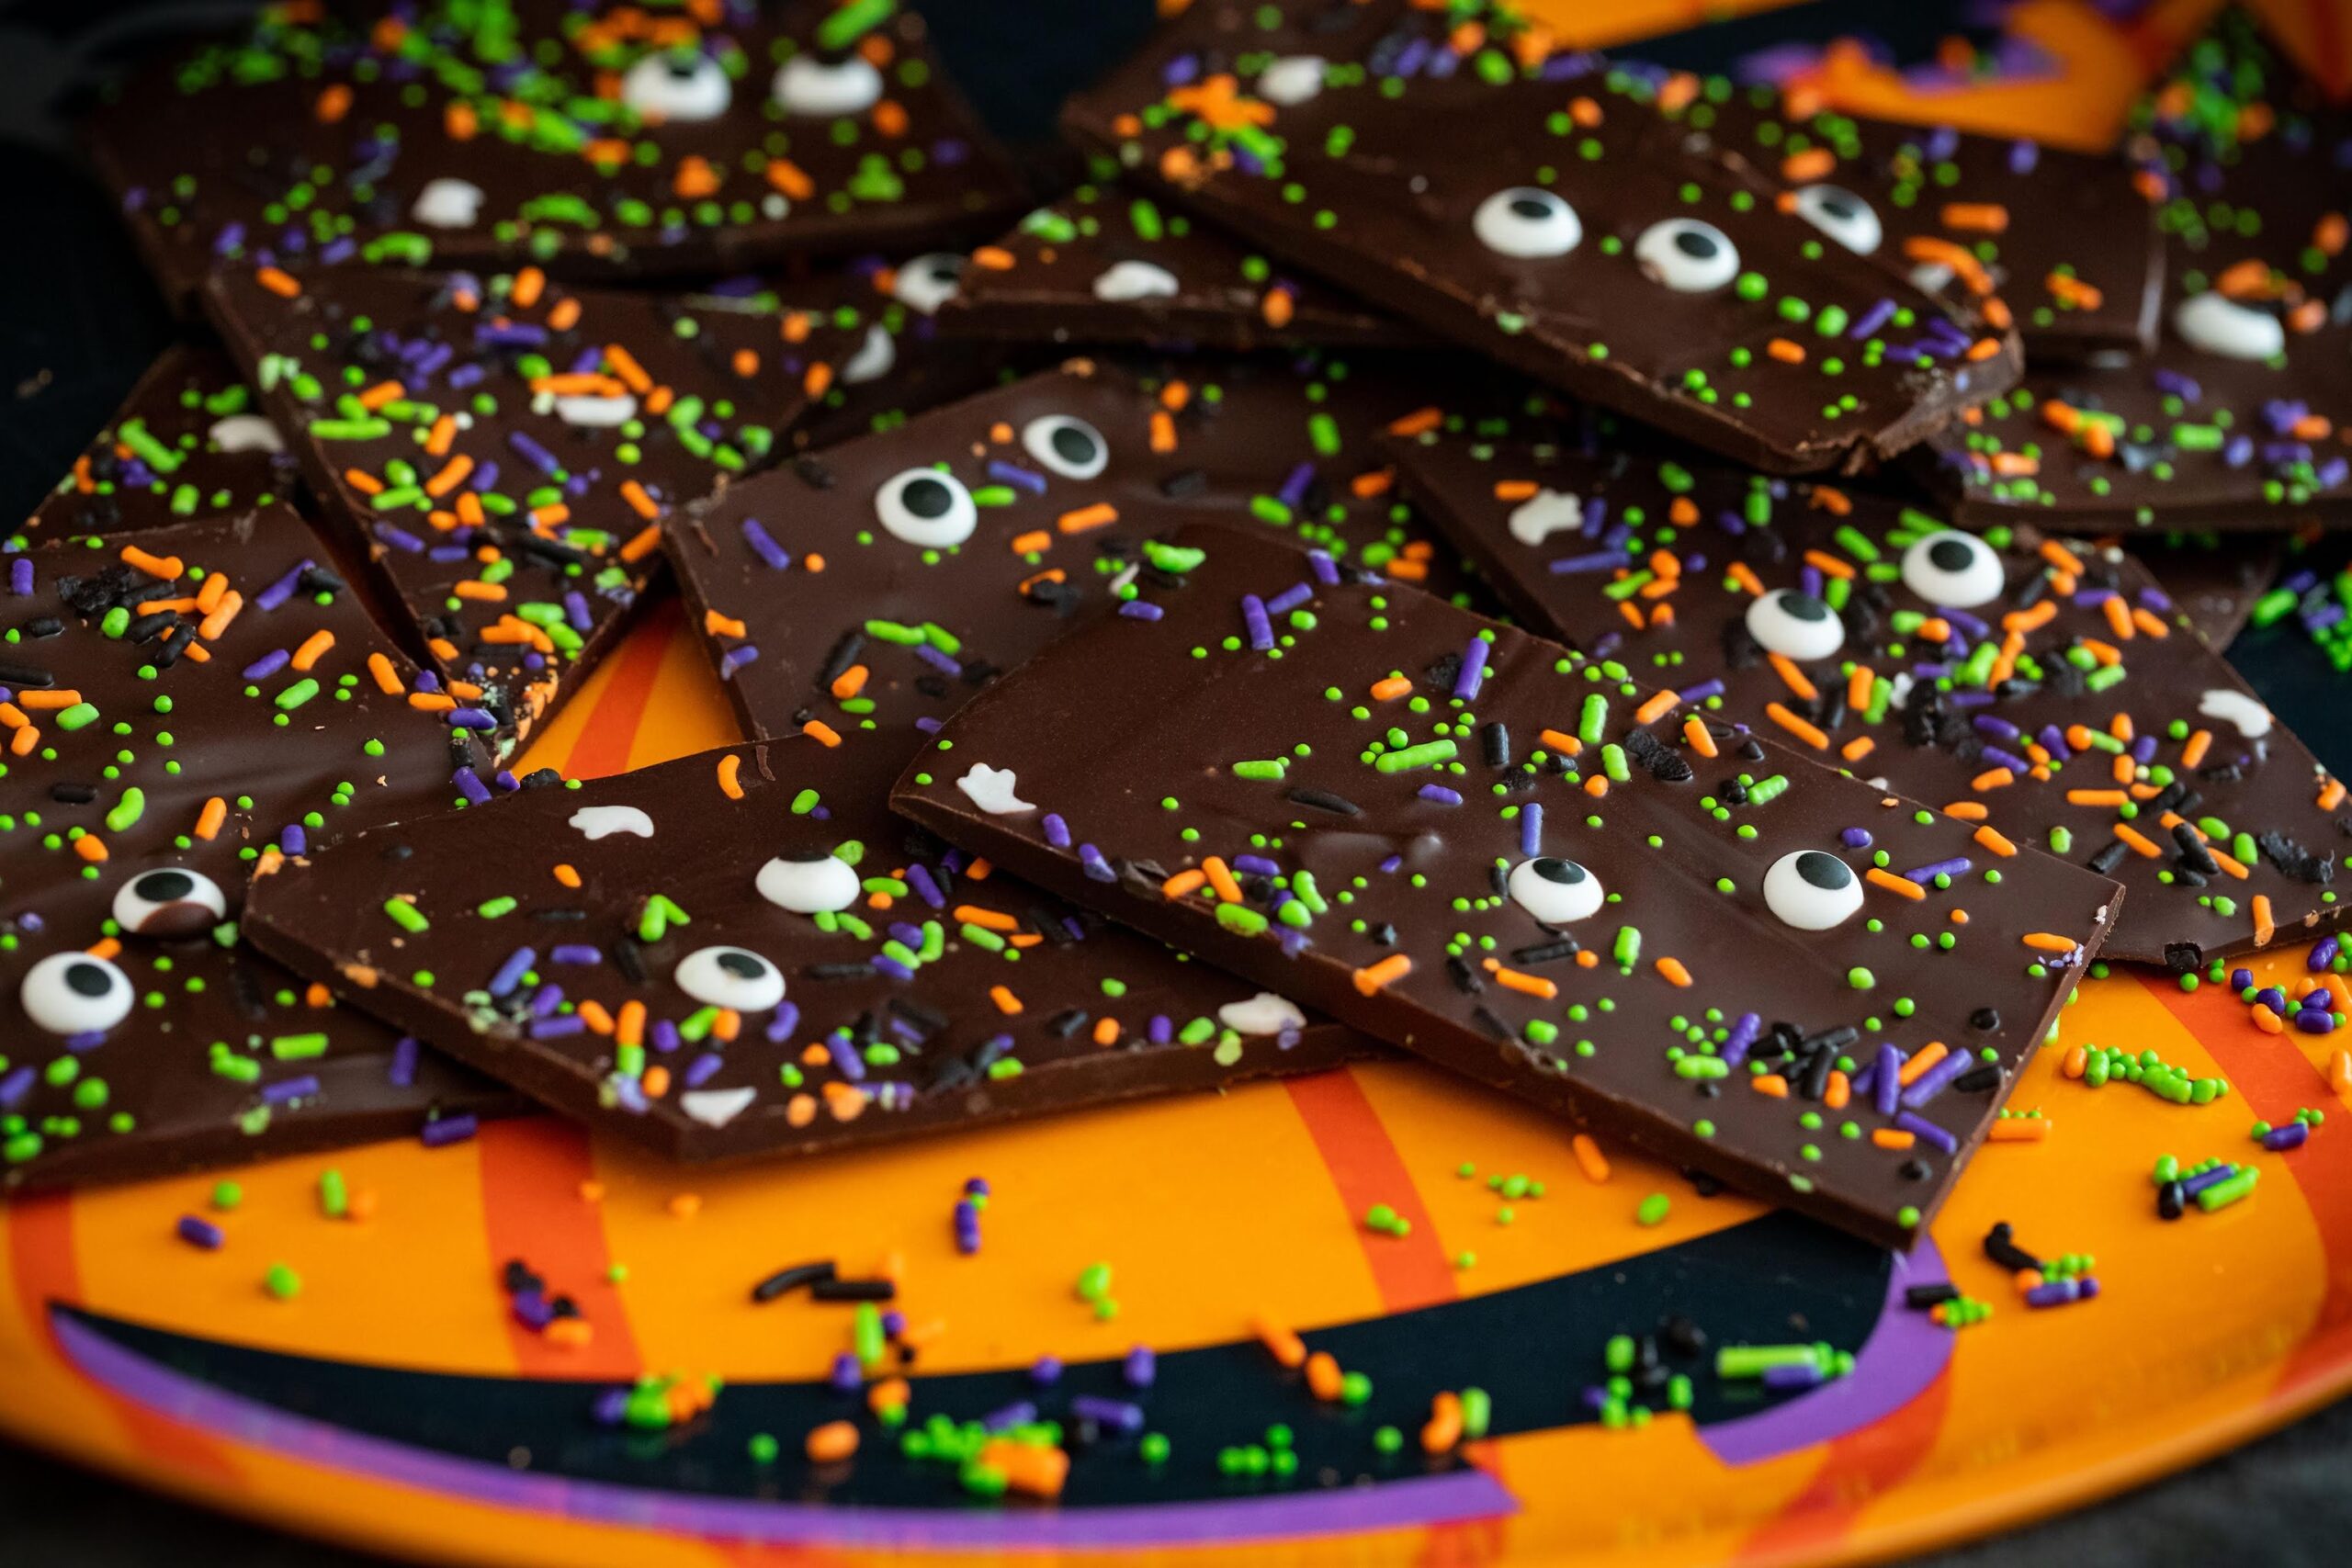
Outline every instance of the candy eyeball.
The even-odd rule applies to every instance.
[[[2285,353],[2285,332],[2280,321],[2271,314],[2237,304],[2216,292],[2209,291],[2186,299],[2174,310],[2173,325],[2179,337],[2194,349],[2218,356],[2254,362],[2267,361]]]
[[[1515,186],[1498,191],[1482,201],[1473,215],[1473,232],[1484,246],[1499,254],[1524,260],[1563,256],[1577,248],[1582,238],[1582,224],[1572,205],[1554,192],[1536,186]]]
[[[1541,857],[1520,863],[1508,876],[1510,897],[1536,919],[1547,925],[1560,925],[1586,919],[1599,911],[1604,902],[1604,891],[1597,876],[1574,861],[1553,857]]]
[[[831,853],[806,859],[777,856],[763,863],[756,877],[756,888],[763,898],[790,912],[809,915],[840,911],[853,907],[861,890],[861,882],[854,867]]]
[[[1905,552],[1901,568],[1904,585],[1929,604],[1945,608],[1971,609],[1999,598],[2006,585],[2006,575],[1998,556],[1978,537],[1955,530],[1940,530],[1913,543]]]
[[[880,100],[886,87],[879,70],[860,55],[851,54],[831,62],[806,54],[796,54],[779,68],[771,83],[773,102],[788,114],[807,118],[831,118],[863,113]]]
[[[782,1001],[786,991],[784,976],[773,963],[762,956],[741,947],[720,945],[700,948],[685,955],[673,974],[677,986],[695,1000],[745,1014],[769,1011]]]
[[[621,96],[629,107],[651,122],[694,123],[717,118],[725,113],[731,103],[731,83],[717,60],[695,51],[663,51],[646,55],[630,67],[621,81]]]
[[[1052,472],[1073,479],[1091,479],[1102,473],[1110,458],[1107,444],[1098,430],[1087,422],[1069,415],[1047,415],[1029,421],[1021,431],[1021,443],[1030,457]]]
[[[895,270],[892,284],[892,297],[922,315],[931,316],[958,292],[965,258],[951,253],[939,252],[918,254]]]
[[[1863,897],[1860,879],[1847,863],[1837,855],[1814,849],[1784,854],[1767,870],[1762,887],[1764,899],[1771,913],[1789,928],[1807,931],[1827,931],[1844,922],[1860,908]]]
[[[200,935],[226,918],[226,897],[218,884],[201,873],[172,868],[151,870],[133,876],[118,889],[112,903],[112,918],[125,934],[162,938],[181,938]]]
[[[412,220],[427,227],[446,229],[471,228],[477,221],[486,195],[481,187],[461,178],[447,176],[432,179],[421,189],[411,209]]]
[[[1792,194],[1793,208],[1798,216],[1852,252],[1862,254],[1874,254],[1883,243],[1883,231],[1880,218],[1867,200],[1841,187],[1823,183],[1802,186]]]
[[[929,468],[909,468],[888,480],[878,489],[875,502],[876,514],[887,532],[904,542],[925,548],[947,548],[967,541],[977,529],[977,508],[966,486],[951,474]]]
[[[1766,592],[1751,602],[1745,615],[1746,629],[1764,649],[1802,662],[1826,659],[1837,653],[1843,645],[1844,636],[1841,618],[1823,599],[1796,590],[1780,589]]]
[[[68,1037],[106,1032],[122,1021],[132,1010],[134,996],[130,979],[110,961],[76,951],[44,957],[26,972],[20,986],[20,1002],[27,1015],[37,1027],[50,1033]]]
[[[1730,283],[1739,273],[1739,256],[1730,238],[1713,225],[1695,219],[1678,218],[1653,224],[1639,238],[1632,251],[1638,267],[1652,281],[1677,292],[1708,292]]]

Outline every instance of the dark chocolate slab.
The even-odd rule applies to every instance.
[[[1677,689],[1712,711],[1912,797],[1986,820],[2002,834],[2115,876],[2130,890],[2105,955],[2179,966],[2335,927],[2346,910],[2332,886],[2344,793],[2182,616],[2137,560],[2120,551],[2067,546],[2024,529],[1966,536],[1930,515],[1882,496],[1792,484],[1724,468],[1433,442],[1401,454],[1401,479],[1469,550],[1523,623]]]
[[[2014,333],[1979,333],[1875,259],[1855,255],[1761,194],[1746,167],[1688,151],[1683,131],[1658,112],[1657,77],[1578,55],[1547,55],[1541,33],[1497,15],[1469,26],[1403,0],[1294,0],[1285,6],[1202,0],[1102,85],[1072,100],[1064,124],[1080,141],[1254,242],[1426,328],[1566,389],[1747,462],[1790,472],[1850,468],[1908,447],[2019,374]]]
[[[2027,139],[1996,137],[1852,117],[1797,102],[1768,85],[1739,85],[1724,77],[1679,77],[1661,91],[1661,108],[1692,134],[1694,150],[1712,150],[1747,166],[1793,210],[1848,248],[1894,260],[1923,289],[1958,308],[1996,320],[2013,317],[2030,361],[2037,366],[2141,352],[2154,346],[2165,260],[2155,211],[2139,171],[2123,158],[2050,148]]]
[[[297,515],[279,508],[106,540],[60,539],[12,557],[0,570],[0,683],[8,753],[0,781],[0,1190],[137,1177],[417,1132],[432,1116],[508,1109],[506,1091],[417,1050],[373,1019],[339,1007],[237,942],[237,920],[253,870],[343,833],[490,793],[473,771],[474,750],[332,570],[323,544]]]
[[[95,533],[117,534],[181,525],[196,517],[252,509],[289,498],[299,480],[295,462],[232,364],[209,345],[183,344],[168,349],[136,384],[117,413],[26,523],[18,537],[25,542]]]
[[[208,304],[273,416],[295,442],[311,482],[359,542],[404,620],[413,645],[509,751],[560,706],[620,634],[660,564],[657,525],[665,514],[774,458],[782,438],[865,337],[812,316],[645,293],[567,289],[529,268],[510,276],[327,271],[300,280],[274,268],[222,275],[208,287]]]
[[[716,289],[720,296],[767,311],[803,310],[854,335],[855,348],[840,365],[832,381],[789,433],[793,450],[821,449],[855,437],[894,428],[909,416],[984,389],[1011,376],[1013,350],[942,335],[939,313],[955,296],[967,266],[962,254],[932,251],[896,261],[871,255],[820,273],[752,279]]]
[[[870,716],[837,705],[831,684],[863,659],[876,689],[850,691],[851,701],[877,704],[876,722],[899,728],[944,716],[992,671],[1014,667],[1088,610],[1107,607],[1145,563],[1144,539],[1185,516],[1257,521],[1398,576],[1458,589],[1462,579],[1391,496],[1376,433],[1439,422],[1438,388],[1417,369],[1337,361],[1310,367],[1202,366],[1204,379],[1160,378],[1082,362],[922,415],[888,434],[847,444],[744,485],[667,525],[666,547],[730,701],[752,736],[790,735],[811,716],[840,728]],[[902,490],[915,469],[945,464],[933,498],[951,507],[941,526],[907,512]],[[890,643],[929,622],[944,627],[953,647]],[[1073,464],[1051,444],[1057,433],[1094,451],[1086,464]]]
[[[949,721],[892,794],[895,808],[1012,870],[1261,983],[1282,985],[1335,1017],[1569,1118],[1888,1245],[1905,1246],[1929,1220],[2106,929],[2120,892],[2110,882],[1849,779],[1647,694],[1623,671],[1380,581],[1356,581],[1275,539],[1199,526],[1172,541],[1199,558],[992,685]],[[1966,858],[1977,866],[1939,886],[1929,867]]]
[[[2165,535],[2160,536],[2138,536],[2127,546],[2199,635],[2217,652],[2225,651],[2249,621],[2256,602],[2277,578],[2287,551],[2286,541],[2276,536]]]
[[[92,152],[151,267],[176,300],[217,267],[384,262],[412,266],[512,266],[533,261],[569,276],[612,277],[733,270],[806,253],[904,248],[1001,226],[1023,205],[1022,180],[944,78],[920,17],[888,0],[654,7],[601,0],[429,0],[383,14],[320,6],[267,6],[246,29],[161,61],[121,84],[86,126]]]
[[[1426,341],[1425,336],[1313,277],[1300,276],[1182,209],[1168,209],[1148,191],[1117,182],[1115,164],[1098,158],[1090,181],[1026,217],[1015,230],[975,253],[970,276],[944,315],[950,330],[1063,345],[1146,344],[1248,351],[1269,347],[1396,345]]]
[[[835,745],[808,735],[745,745],[359,837],[258,883],[246,922],[254,939],[275,955],[403,1027],[560,1110],[687,1159],[811,1152],[1336,1065],[1368,1043],[1274,996],[1074,910],[1007,875],[989,874],[887,813],[888,784],[911,750],[898,735],[852,733]]]

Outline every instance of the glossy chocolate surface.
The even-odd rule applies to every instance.
[[[888,785],[909,751],[893,735],[853,735],[831,746],[810,735],[741,746],[362,836],[258,884],[247,924],[257,942],[306,974],[554,1107],[686,1159],[802,1153],[1336,1065],[1367,1043],[1272,997],[985,869],[887,813]]]
[[[217,268],[276,265],[293,270],[346,263],[510,267],[533,261],[565,276],[603,278],[739,269],[805,253],[903,247],[998,227],[1023,205],[1023,184],[943,75],[918,16],[889,5],[722,4],[659,9],[603,0],[435,0],[361,22],[339,7],[266,7],[247,28],[163,60],[123,83],[85,128],[93,153],[152,269],[176,299]]]
[[[558,707],[618,637],[659,566],[658,526],[662,517],[780,456],[783,434],[831,384],[865,333],[808,314],[763,312],[752,304],[563,288],[531,269],[509,276],[335,271],[300,279],[268,269],[221,276],[209,287],[209,307],[319,491],[370,558],[415,650],[508,750]]]
[[[254,868],[344,833],[490,793],[472,771],[473,749],[432,706],[411,705],[419,677],[329,570],[326,548],[297,515],[278,508],[104,541],[58,540],[8,558],[0,601],[8,753],[0,783],[0,840],[8,847],[0,912],[0,1187],[19,1188],[138,1177],[418,1132],[432,1115],[508,1109],[508,1092],[401,1042],[396,1031],[327,999],[237,942],[237,921]]]
[[[2109,881],[2041,855],[1986,848],[1972,827],[1838,775],[1648,694],[1623,671],[1254,535],[1202,526],[1177,535],[1178,570],[991,686],[948,723],[892,794],[900,812],[1053,888],[1387,1039],[1570,1118],[1889,1245],[1905,1246],[1933,1213],[2107,927],[2120,891]],[[1969,860],[1946,887],[1931,868]]]
[[[1682,130],[1658,112],[1657,75],[1577,55],[1550,54],[1536,29],[1452,28],[1449,17],[1397,0],[1297,0],[1284,6],[1203,0],[1102,85],[1071,100],[1064,124],[1078,139],[1249,239],[1431,331],[1577,395],[1739,459],[1786,472],[1852,468],[1909,446],[2019,373],[2015,335],[1975,332],[1876,260],[1856,255],[1773,204],[1744,166],[1687,151]]]
[[[1474,556],[1521,620],[1815,758],[2120,879],[2129,890],[2105,956],[2200,969],[2205,959],[2334,927],[2344,910],[2333,886],[2343,794],[2130,556],[2006,529],[1978,539],[1887,497],[1787,483],[1728,468],[1434,443],[1401,454],[1402,481]]]

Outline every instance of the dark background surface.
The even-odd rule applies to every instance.
[[[21,517],[63,472],[174,330],[103,196],[79,167],[64,126],[94,84],[170,33],[215,26],[249,9],[248,0],[159,0],[109,5],[84,0],[0,0],[0,207],[9,225],[0,243],[0,516]],[[2352,1511],[2352,1403],[2186,1474],[2034,1529],[1929,1559],[1939,1568],[2122,1562],[2169,1564],[2343,1562]],[[35,1568],[120,1568],[164,1562],[192,1568],[362,1568],[378,1562],[216,1517],[0,1443],[0,1563]],[[1149,0],[930,0],[921,6],[956,78],[1001,135],[1055,163],[1046,141],[1060,98],[1139,40],[1152,26]],[[1957,30],[1987,43],[1986,6],[1917,0],[1815,0],[1810,4],[1622,51],[1703,70],[1782,39],[1866,32],[1905,61],[1927,58],[1939,39]],[[2347,685],[2291,622],[2240,638],[2231,660],[2335,772],[2352,774],[2352,725],[2346,724]],[[2310,564],[2340,564],[2344,547],[2316,551]]]

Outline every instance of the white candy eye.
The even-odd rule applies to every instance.
[[[878,70],[861,56],[850,55],[830,63],[803,53],[788,59],[775,75],[772,85],[772,99],[788,114],[809,118],[827,118],[860,114],[881,99],[886,85]]]
[[[1276,58],[1260,73],[1255,89],[1257,96],[1276,106],[1290,107],[1313,99],[1323,90],[1327,62],[1321,56],[1294,55]]]
[[[1598,878],[1579,863],[1561,858],[1541,857],[1523,862],[1512,869],[1507,881],[1511,898],[1538,920],[1548,925],[1565,924],[1588,918],[1601,908],[1605,893]]]
[[[200,873],[170,868],[147,871],[131,878],[119,888],[112,904],[112,918],[125,934],[176,939],[200,934],[226,918],[226,900],[221,888],[209,877]]]
[[[896,365],[896,343],[888,330],[879,322],[869,323],[866,334],[857,352],[842,368],[841,378],[847,385],[867,384],[888,375]]]
[[[1767,871],[1762,888],[1766,904],[1776,918],[1793,929],[1809,931],[1829,931],[1860,910],[1863,898],[1860,880],[1842,858],[1821,851],[1809,850],[1792,852],[1777,860]]]
[[[952,475],[927,467],[906,469],[885,482],[876,492],[875,506],[877,518],[888,533],[904,542],[927,548],[947,548],[967,540],[977,528],[977,508],[967,488]]]
[[[1921,598],[1939,607],[1971,609],[1998,598],[2006,586],[2006,575],[2000,558],[1980,538],[1954,530],[1940,530],[1914,543],[1905,550],[1901,568],[1904,584]]]
[[[2172,322],[2178,336],[2195,349],[2213,355],[2254,362],[2267,361],[2285,352],[2285,329],[2275,316],[2243,306],[2210,290],[2184,299],[2175,310]]]
[[[743,948],[710,945],[689,953],[678,964],[673,976],[679,987],[696,1001],[747,1014],[773,1010],[786,996],[785,977],[770,961]]]
[[[1880,219],[1867,200],[1839,186],[1816,183],[1798,188],[1792,195],[1795,214],[1848,249],[1860,254],[1872,254],[1883,243],[1883,232]]]
[[[1557,257],[1574,250],[1582,239],[1582,224],[1571,204],[1555,193],[1533,186],[1504,188],[1483,200],[1473,216],[1474,235],[1490,250],[1503,255],[1525,259]]]
[[[1075,479],[1091,479],[1103,472],[1109,458],[1107,444],[1092,424],[1070,415],[1047,415],[1027,422],[1021,433],[1022,446],[1033,458],[1054,473]]]
[[[898,300],[922,315],[931,316],[957,293],[965,258],[950,253],[926,253],[911,258],[895,271],[891,292]]]
[[[835,856],[829,854],[808,859],[774,857],[763,865],[756,878],[757,890],[765,900],[793,913],[808,914],[837,912],[853,907],[861,890],[861,882],[854,867]]]
[[[685,123],[711,120],[724,114],[731,103],[731,85],[725,71],[716,60],[697,52],[662,52],[640,58],[624,75],[621,85],[623,100],[648,120]]]
[[[475,225],[485,196],[481,188],[461,178],[445,176],[433,179],[422,188],[412,207],[411,216],[416,222],[434,228],[460,229]]]
[[[1649,226],[1635,243],[1633,254],[1641,271],[1652,281],[1678,292],[1707,292],[1730,283],[1738,274],[1739,259],[1736,245],[1718,228],[1699,220],[1684,218],[1665,220]]]
[[[1843,626],[1838,615],[1820,598],[1793,590],[1772,590],[1752,601],[1744,618],[1747,631],[1765,650],[1804,662],[1829,658],[1843,646]]]
[[[50,1033],[65,1036],[104,1032],[122,1021],[131,1010],[134,996],[130,981],[113,963],[79,952],[55,953],[38,962],[26,973],[20,986],[20,1003],[33,1024]]]

